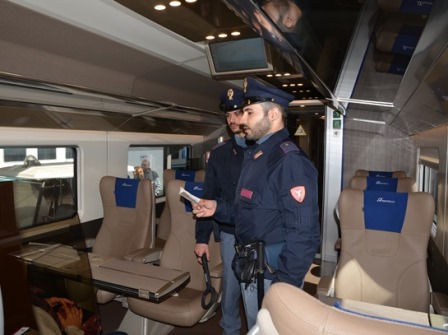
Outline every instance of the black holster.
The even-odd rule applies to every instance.
[[[265,250],[265,242],[260,240],[255,240],[243,245],[239,244],[235,245],[236,253],[232,265],[234,271],[239,281],[246,284],[246,288],[251,283],[257,282],[258,305],[261,309],[261,304],[264,294],[264,273],[266,269]]]

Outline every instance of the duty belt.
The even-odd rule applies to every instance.
[[[236,257],[233,264],[234,270],[238,278],[241,282],[246,284],[246,288],[251,283],[257,282],[258,305],[260,309],[264,293],[264,273],[266,269],[265,254],[265,242],[261,240],[255,240],[243,245],[239,244],[235,245],[236,253]]]

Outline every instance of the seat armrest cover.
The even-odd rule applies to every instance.
[[[319,280],[317,288],[317,296],[318,298],[324,296],[333,297],[334,295],[334,288],[335,280],[334,276],[324,276]]]
[[[142,263],[152,263],[160,260],[162,249],[160,248],[142,248],[135,250],[125,256],[124,259],[131,261]]]
[[[432,303],[434,310],[436,314],[440,314],[446,316],[448,316],[448,295],[445,294],[441,292],[432,292]]]

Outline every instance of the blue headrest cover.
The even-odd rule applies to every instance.
[[[429,0],[425,1],[402,1],[400,7],[399,12],[404,13],[426,14],[429,14],[432,8],[433,4],[433,0]]]
[[[399,233],[401,232],[406,212],[408,199],[408,193],[381,192],[379,191],[364,191],[364,221],[366,229],[392,232]]]
[[[119,207],[136,208],[136,201],[139,179],[134,179],[116,178],[115,185],[115,195],[116,205]]]
[[[186,181],[185,184],[185,190],[186,190],[192,194],[200,198],[202,197],[203,189],[203,184],[202,182],[198,182]],[[191,202],[185,199],[185,211],[188,212],[192,212],[192,207]]]
[[[396,54],[402,54],[410,56],[412,55],[414,51],[419,40],[419,39],[424,27],[407,25],[403,25],[400,30],[399,34],[397,35],[392,47],[391,53]]]
[[[393,172],[385,171],[369,171],[368,177],[381,177],[392,178],[393,174]]]
[[[373,191],[381,191],[396,192],[397,190],[398,180],[397,178],[377,177],[367,177],[367,186],[366,190]]]
[[[187,181],[194,181],[196,171],[192,170],[176,170],[175,179]]]

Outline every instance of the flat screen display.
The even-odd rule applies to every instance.
[[[264,40],[259,37],[246,39],[217,42],[211,42],[207,45],[206,52],[210,67],[212,77],[217,78],[239,78],[251,74],[263,74],[273,71],[269,50],[265,44]]]

